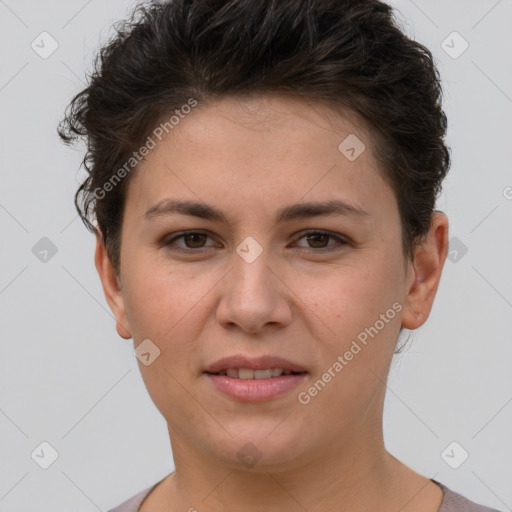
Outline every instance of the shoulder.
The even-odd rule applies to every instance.
[[[112,509],[107,512],[137,512],[144,499],[151,491],[157,484],[152,486],[145,489],[122,503],[113,509]]]
[[[458,493],[450,489],[439,482],[435,481],[441,488],[443,492],[443,500],[438,512],[500,512],[500,511],[478,504],[470,500]]]

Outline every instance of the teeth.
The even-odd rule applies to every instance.
[[[238,370],[238,378],[241,379],[247,380],[248,379],[254,379],[255,375],[255,371],[250,369],[244,369],[242,368]]]
[[[219,375],[227,375],[228,377],[241,379],[246,380],[254,379],[261,380],[270,378],[274,377],[278,377],[282,375],[288,375],[292,373],[291,371],[278,368],[265,369],[261,370],[255,370],[243,368],[232,368],[225,371],[218,372]]]
[[[254,373],[254,378],[257,379],[267,379],[272,377],[272,369],[268,369],[264,370],[255,370]]]

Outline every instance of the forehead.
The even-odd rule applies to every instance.
[[[309,99],[274,95],[259,97],[230,97],[202,104],[180,119],[179,123],[157,143],[133,177],[129,190],[135,191],[140,207],[148,209],[169,195],[198,200],[206,198],[217,200],[217,204],[228,206],[229,191],[247,200],[246,205],[272,201],[287,203],[297,202],[303,197],[308,200],[325,199],[330,192],[332,200],[338,191],[346,197],[352,196],[352,204],[371,205],[376,189],[387,185],[382,179],[373,154],[372,142],[366,125],[354,114],[347,110],[342,115],[323,103]]]
[[[214,146],[208,149],[223,153],[232,141],[232,147],[241,142],[245,143],[245,149],[250,150],[265,142],[265,152],[262,157],[283,153],[288,147],[317,156],[320,149],[332,155],[338,156],[340,142],[350,135],[356,136],[366,147],[369,153],[373,153],[372,137],[366,123],[356,113],[345,107],[331,105],[314,98],[281,95],[274,93],[260,96],[244,96],[226,97],[201,104],[192,112],[179,121],[179,125],[174,128],[164,137],[175,143],[193,141]],[[314,142],[323,141],[321,149]],[[261,150],[256,153],[261,156]]]

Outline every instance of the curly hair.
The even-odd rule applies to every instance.
[[[399,27],[392,7],[379,0],[169,0],[161,2],[143,2],[136,5],[129,18],[114,25],[115,34],[98,52],[86,87],[72,99],[57,131],[65,143],[72,144],[79,138],[86,138],[87,150],[82,163],[88,174],[75,194],[75,205],[85,225],[93,232],[99,228],[113,266],[120,272],[120,237],[126,187],[134,173],[124,172],[120,185],[105,187],[132,156],[162,117],[195,100],[199,105],[222,97],[279,93],[323,101],[335,108],[349,109],[365,120],[372,136],[372,149],[384,178],[395,194],[401,219],[403,254],[412,260],[415,247],[431,227],[432,215],[442,182],[450,166],[450,152],[444,141],[447,122],[441,103],[441,81],[431,53],[425,46],[408,38]]]

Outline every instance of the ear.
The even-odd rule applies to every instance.
[[[109,257],[103,241],[103,236],[97,227],[96,238],[95,265],[101,280],[106,300],[116,319],[116,329],[119,335],[125,339],[130,339],[132,336],[127,319],[126,315],[124,298],[120,286],[120,281],[116,273]]]
[[[407,329],[414,330],[421,326],[428,319],[439,284],[443,268],[448,252],[448,241],[449,221],[444,213],[436,211],[432,216],[432,224],[429,231],[415,251],[414,261],[409,271],[407,295],[404,301],[404,312],[402,316],[402,326]]]

